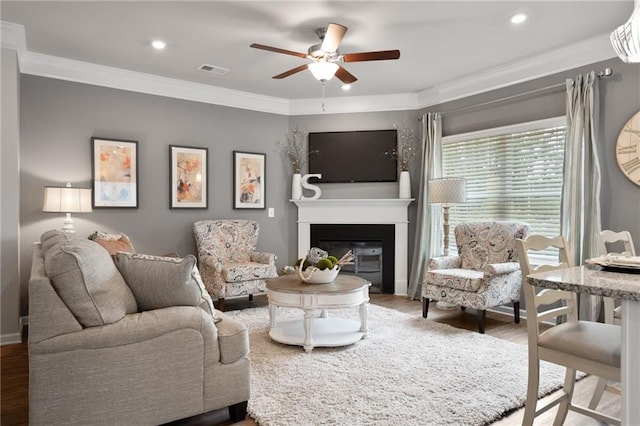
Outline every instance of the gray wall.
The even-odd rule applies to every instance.
[[[68,181],[74,186],[91,187],[91,136],[138,141],[139,171],[139,209],[96,208],[92,213],[73,215],[78,235],[88,235],[96,230],[124,232],[129,235],[138,251],[153,254],[175,251],[182,255],[196,252],[191,227],[195,220],[219,218],[243,218],[256,220],[261,224],[259,249],[276,253],[282,266],[295,258],[296,244],[295,222],[296,216],[295,206],[289,203],[289,177],[284,174],[281,157],[276,149],[276,141],[283,140],[288,130],[288,117],[179,100],[39,77],[23,75],[21,91],[20,206],[21,228],[22,314],[27,315],[27,286],[32,251],[31,247],[44,231],[62,227],[63,215],[41,212],[44,185],[63,185]],[[209,209],[169,210],[169,144],[209,148]],[[232,153],[233,149],[267,153],[266,182],[266,206],[275,208],[275,218],[267,218],[267,210],[232,210]]]
[[[564,115],[565,111],[565,92],[562,83],[568,78],[593,70],[602,71],[607,67],[612,68],[614,75],[600,81],[600,117],[599,154],[602,177],[601,199],[602,229],[623,230],[631,231],[634,241],[640,241],[640,188],[625,177],[618,167],[615,156],[615,146],[619,132],[630,117],[640,110],[640,64],[626,64],[617,59],[611,59],[528,82],[456,101],[428,108],[422,111],[443,111],[443,134],[447,135],[467,132],[517,123]],[[556,84],[560,83],[561,87],[501,102],[460,111],[459,109],[520,93],[524,93]]]
[[[32,76],[23,76],[21,84],[20,203],[21,232],[22,314],[26,314],[27,302],[26,287],[31,259],[31,244],[46,230],[61,227],[62,216],[41,212],[43,187],[71,182],[75,186],[89,187],[91,178],[90,138],[94,136],[139,140],[140,209],[96,209],[93,213],[75,216],[77,232],[85,236],[95,230],[122,231],[131,236],[138,250],[155,254],[176,250],[182,255],[195,252],[191,229],[192,221],[204,218],[242,217],[258,220],[261,225],[260,249],[276,252],[281,266],[295,260],[297,234],[295,205],[289,202],[290,180],[274,142],[281,141],[289,130],[295,128],[305,132],[324,131],[384,129],[396,124],[412,127],[419,133],[420,125],[417,119],[425,110],[414,111],[286,117],[135,93]],[[611,60],[515,86],[437,106],[428,110],[446,111],[503,96],[563,82],[565,77],[593,69],[597,71],[609,65],[616,75],[602,82],[602,142],[601,159],[603,171],[603,227],[630,230],[635,240],[640,241],[640,189],[623,176],[616,166],[614,147],[618,132],[631,115],[640,109],[640,67]],[[446,135],[564,114],[564,95],[561,88],[554,92],[520,98],[514,101],[456,113],[444,114],[443,127]],[[208,210],[169,210],[168,148],[170,144],[209,147],[210,202]],[[232,153],[234,149],[267,153],[267,207],[275,207],[276,218],[267,218],[266,211],[232,210]],[[321,184],[323,198],[397,197],[397,184]],[[412,177],[412,193],[416,194],[418,173],[415,162]],[[415,202],[410,207],[410,236],[415,222]]]
[[[0,320],[2,343],[16,342],[20,340],[19,319],[20,276],[19,263],[19,229],[20,225],[19,212],[20,189],[19,184],[19,143],[20,139],[19,126],[19,73],[16,54],[15,50],[3,49],[1,55],[1,102],[0,189],[0,232],[1,242],[0,246],[1,316]]]

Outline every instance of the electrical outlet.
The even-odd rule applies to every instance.
[[[268,216],[269,218],[273,218],[275,214],[274,212],[274,208],[268,208]]]

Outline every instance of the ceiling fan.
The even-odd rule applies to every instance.
[[[395,60],[400,58],[400,50],[390,50],[354,53],[340,54],[337,49],[348,28],[340,24],[330,23],[327,28],[320,28],[315,31],[322,43],[313,45],[309,48],[307,53],[298,52],[254,43],[249,46],[253,48],[290,55],[313,61],[299,66],[272,77],[276,79],[283,79],[304,70],[309,69],[316,79],[324,83],[331,79],[334,75],[345,84],[350,84],[357,81],[356,77],[338,63],[386,60]]]

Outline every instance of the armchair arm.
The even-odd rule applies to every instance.
[[[520,264],[517,262],[507,262],[501,263],[491,264],[487,265],[484,271],[484,273],[488,276],[502,275],[520,270]]]
[[[203,282],[207,291],[212,295],[216,297],[224,297],[225,293],[225,280],[222,273],[223,265],[221,261],[216,256],[210,255],[201,255],[199,257],[198,268]]]
[[[149,340],[179,331],[191,331],[201,334],[200,341],[211,343],[216,341],[218,337],[218,332],[212,317],[199,307],[176,306],[128,315],[121,320],[105,326],[91,327],[82,330],[53,337],[39,342],[30,346],[30,351],[36,354],[58,353],[79,350],[85,350],[114,348],[138,343],[142,344]]]
[[[436,257],[429,259],[427,270],[453,269],[461,268],[461,260],[460,256],[456,255],[451,256],[444,256]]]
[[[198,259],[198,265],[199,269],[204,269],[208,268],[213,271],[217,272],[221,272],[223,267],[222,262],[218,260],[215,256],[207,255],[200,255]]]
[[[275,264],[277,257],[276,255],[272,253],[260,252],[254,251],[253,253],[252,251],[250,258],[252,262],[255,262],[265,264]]]

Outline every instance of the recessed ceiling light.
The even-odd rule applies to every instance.
[[[151,46],[157,50],[161,50],[165,48],[167,43],[161,40],[154,40],[151,42]]]
[[[514,24],[519,24],[524,22],[527,18],[527,14],[523,13],[517,13],[510,18],[510,21]]]
[[[350,90],[351,86],[350,84],[343,84],[341,88],[342,88],[342,90],[346,91]]]

